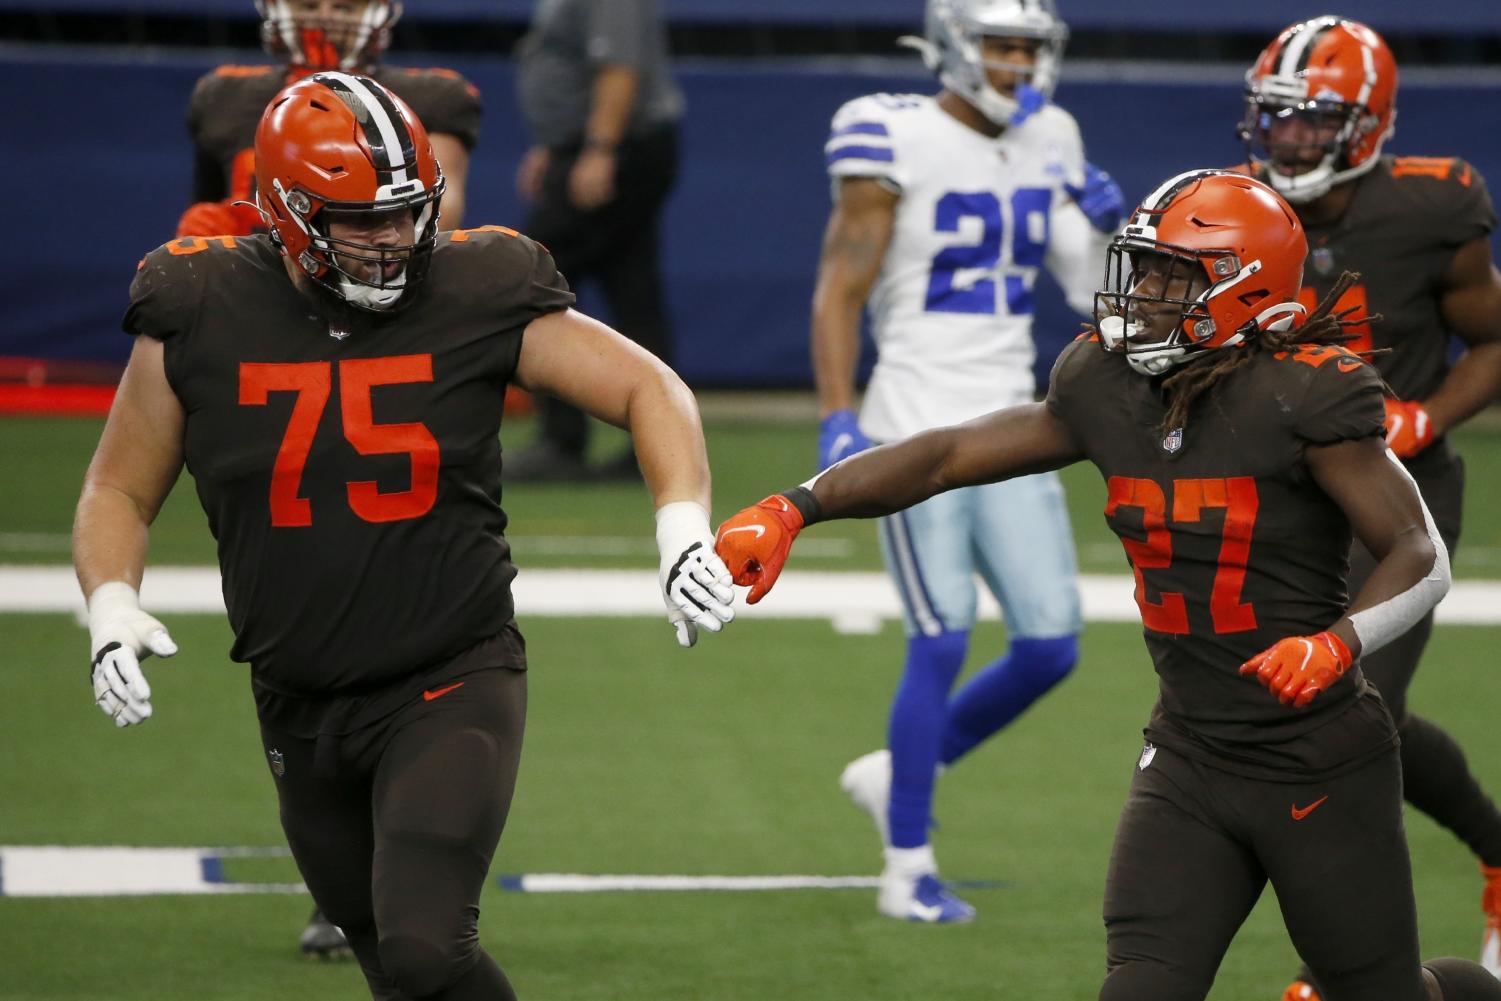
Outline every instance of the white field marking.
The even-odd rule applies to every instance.
[[[285,848],[148,848],[117,846],[87,847],[65,846],[0,846],[0,897],[72,897],[273,893],[306,893],[302,883],[230,883],[222,880],[221,859],[243,857],[282,857],[289,854]]]
[[[534,893],[575,893],[631,891],[766,891],[809,889],[873,889],[879,886],[879,877],[792,875],[763,876],[607,875],[541,873],[497,877],[497,882],[507,891]]]
[[[656,556],[658,552],[655,540],[650,537],[569,535],[508,536],[514,551],[520,554],[523,561],[528,554],[592,557],[605,556]],[[851,558],[855,552],[854,541],[847,539],[807,539],[798,543],[798,554],[821,558]]]
[[[246,857],[287,857],[287,849],[273,847],[221,848],[152,848],[117,846],[0,846],[0,897],[70,897],[255,894],[260,893],[295,894],[307,893],[302,883],[231,883],[222,881],[222,859]],[[870,889],[878,887],[878,876],[759,875],[755,876],[539,874],[496,876],[496,882],[506,891],[536,893],[634,892],[651,891],[756,891]],[[978,880],[954,884],[977,888],[999,888],[1006,884],[995,880]]]
[[[528,617],[659,617],[663,612],[656,570],[595,570],[558,568],[522,570],[514,584],[517,613],[522,622]],[[809,571],[785,571],[774,592],[754,607],[737,601],[736,615],[752,618],[829,620],[851,632],[868,631],[873,621],[899,620],[901,614],[895,587],[883,572]],[[0,565],[0,612],[72,612],[82,621],[84,604],[71,568]],[[150,567],[143,580],[142,605],[154,614],[224,613],[218,570],[210,567]],[[1123,575],[1082,575],[1079,580],[1085,620],[1099,622],[1138,622],[1133,578]],[[1437,611],[1440,624],[1501,625],[1501,581],[1457,581]],[[999,620],[999,609],[992,597],[980,587],[979,618]]]

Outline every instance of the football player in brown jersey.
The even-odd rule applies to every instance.
[[[423,120],[448,184],[442,202],[442,230],[458,229],[462,221],[469,156],[477,140],[481,110],[479,91],[452,70],[395,68],[379,65],[403,8],[390,0],[255,0],[262,19],[262,43],[280,65],[223,65],[199,80],[190,101],[186,122],[195,148],[193,202],[179,220],[176,236],[248,235],[265,229],[254,203],[255,164],[253,147],[256,128],[267,103],[285,86],[312,73],[328,70],[359,73],[372,77],[397,94]]]
[[[1481,174],[1461,159],[1383,156],[1383,143],[1394,132],[1398,66],[1382,38],[1364,24],[1326,15],[1292,25],[1272,40],[1248,73],[1242,127],[1254,175],[1268,182],[1292,203],[1308,233],[1310,248],[1302,300],[1307,305],[1328,294],[1342,270],[1360,272],[1363,280],[1344,292],[1337,308],[1379,315],[1381,322],[1354,327],[1356,350],[1379,349],[1371,361],[1396,395],[1385,403],[1387,442],[1417,482],[1451,553],[1460,535],[1464,473],[1462,461],[1445,436],[1501,394],[1501,277],[1493,263],[1489,239],[1497,220]],[[1363,663],[1368,679],[1378,688],[1399,724],[1405,798],[1468,844],[1482,867],[1484,927],[1481,962],[1501,978],[1501,813],[1477,782],[1458,743],[1436,723],[1407,710],[1407,691],[1433,626],[1430,614],[1408,633]],[[1352,587],[1357,587],[1374,565],[1369,553],[1357,544],[1352,554]],[[1286,1001],[1313,1001],[1319,994],[1304,976],[1286,989]],[[1451,366],[1450,336],[1460,339],[1466,352]]]
[[[321,70],[359,72],[378,80],[402,98],[424,123],[445,178],[440,229],[457,229],[462,221],[469,156],[477,140],[481,110],[478,89],[451,70],[391,68],[379,65],[403,8],[390,0],[257,0],[263,45],[280,65],[224,65],[199,80],[190,101],[186,122],[195,148],[193,204],[181,216],[175,234],[180,237],[251,234],[264,231],[265,224],[255,206],[255,131],[268,101],[287,84]],[[342,931],[315,912],[300,935],[300,947],[308,957],[335,958],[349,955]]]
[[[145,721],[154,711],[140,658],[176,652],[165,628],[138,605],[149,524],[186,464],[217,542],[236,659],[247,664],[288,843],[318,906],[345,931],[376,999],[488,1000],[515,997],[499,967],[478,945],[478,902],[514,789],[525,713],[526,651],[514,621],[499,434],[508,382],[548,391],[630,431],[655,505],[665,607],[682,646],[733,618],[728,573],[711,549],[708,464],[694,397],[665,365],[609,328],[570,309],[574,298],[541,245],[500,226],[438,234],[437,207],[445,180],[419,119],[373,79],[324,72],[295,83],[271,102],[256,136],[258,200],[271,225],[268,236],[179,239],[148,255],[137,273],[124,326],[137,340],[77,506],[74,558],[90,613],[95,701],[122,727]]]
[[[1501,985],[1471,961],[1447,959],[1421,965],[1401,803],[1396,725],[1355,662],[1402,634],[1442,597],[1450,580],[1445,548],[1410,478],[1383,446],[1382,382],[1368,363],[1337,345],[1346,335],[1329,299],[1310,312],[1297,302],[1307,241],[1292,208],[1268,186],[1236,172],[1207,170],[1176,176],[1151,193],[1110,247],[1106,289],[1097,297],[1098,330],[1067,347],[1055,365],[1047,399],[859,453],[803,485],[744,509],[719,527],[717,550],[755,603],[772,587],[799,530],[821,519],[884,516],[946,490],[1091,461],[1108,483],[1107,521],[1120,537],[1135,573],[1136,597],[1161,690],[1114,843],[1104,907],[1109,949],[1101,1001],[1197,1001],[1206,997],[1223,954],[1268,882],[1275,887],[1290,935],[1338,1001],[1501,1000]],[[1352,601],[1343,578],[1352,530],[1379,560]]]

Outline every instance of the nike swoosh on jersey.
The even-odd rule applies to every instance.
[[[764,535],[766,531],[766,527],[762,525],[747,525],[728,530],[723,533],[726,536],[740,532],[754,532],[757,539]]]
[[[1299,808],[1295,804],[1291,805],[1291,816],[1294,821],[1300,821],[1311,813],[1330,798],[1326,795],[1303,808]]]
[[[432,701],[466,684],[461,681],[436,689],[423,691],[423,697],[424,701]]]
[[[1357,361],[1353,361],[1346,359],[1341,359],[1336,362],[1337,369],[1341,372],[1350,372],[1359,368],[1364,363]]]

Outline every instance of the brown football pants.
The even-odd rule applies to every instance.
[[[1409,861],[1402,819],[1401,775],[1395,749],[1333,779],[1310,783],[1273,782],[1232,775],[1159,746],[1144,768],[1138,767],[1118,826],[1105,893],[1108,974],[1099,996],[1102,1001],[1203,1001],[1224,953],[1269,881],[1274,887],[1288,932],[1299,952],[1318,975],[1325,1001],[1429,1001],[1422,977]]]
[[[516,995],[497,964],[480,948],[477,931],[478,903],[513,795],[522,744],[526,703],[526,672],[499,668],[472,673],[434,699],[420,697],[387,719],[338,738],[300,739],[261,725],[265,750],[279,752],[283,773],[276,778],[282,824],[294,857],[320,910],[346,933],[376,1001],[512,1001]]]

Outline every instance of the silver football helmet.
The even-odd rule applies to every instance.
[[[937,73],[944,86],[967,100],[991,121],[999,125],[1017,125],[1041,108],[1052,95],[1069,30],[1058,15],[1053,0],[927,0],[924,38],[905,36],[900,42],[919,50],[928,68]],[[986,35],[1038,39],[1039,45],[1033,66],[986,62],[981,45]],[[1003,95],[991,85],[986,72],[988,67],[1015,71],[1024,79],[1014,96]]]

